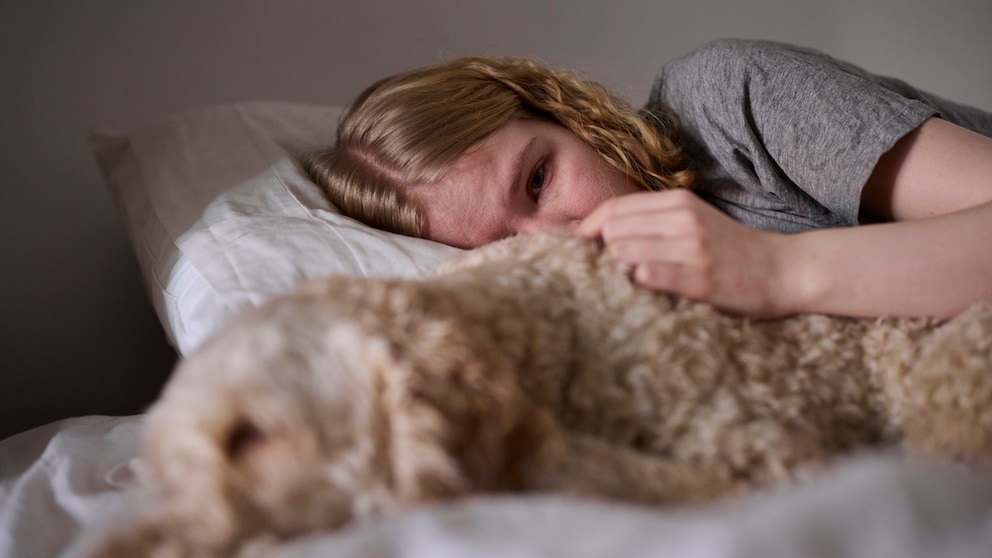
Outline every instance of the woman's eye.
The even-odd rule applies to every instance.
[[[528,185],[528,192],[535,201],[539,197],[544,185],[545,179],[545,172],[543,167],[538,167],[533,174]]]

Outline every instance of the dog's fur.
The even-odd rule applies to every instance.
[[[180,367],[147,419],[144,490],[133,518],[97,552],[102,555],[206,556],[231,554],[264,536],[276,540],[313,530],[325,530],[412,504],[480,492],[552,490],[658,504],[701,502],[791,478],[844,452],[874,444],[899,445],[915,453],[992,464],[992,308],[980,305],[951,320],[853,320],[810,315],[771,321],[751,321],[722,314],[706,306],[632,287],[624,268],[607,257],[590,241],[550,234],[509,240],[469,253],[425,281],[327,278],[242,315]]]

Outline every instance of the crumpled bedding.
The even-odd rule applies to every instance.
[[[37,428],[0,441],[0,557],[25,558],[59,556],[94,520],[105,516],[122,502],[123,491],[134,481],[130,463],[138,454],[141,421],[139,416],[125,417],[90,416],[65,420]]]
[[[278,545],[270,551],[274,558],[349,557],[559,557],[580,558],[607,557],[753,558],[790,557],[914,557],[987,558],[992,555],[992,474],[981,475],[958,468],[907,460],[894,455],[863,455],[842,462],[806,485],[769,491],[733,502],[696,509],[653,509],[553,495],[481,497],[443,505],[427,506],[329,534],[316,534]],[[133,485],[142,417],[92,417],[61,421],[0,441],[0,558],[73,557],[83,541],[98,534],[98,526],[123,509],[128,487]]]

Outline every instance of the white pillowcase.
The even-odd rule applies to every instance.
[[[332,144],[342,108],[258,102],[215,107],[178,115],[128,134],[92,132],[88,141],[116,203],[137,256],[148,292],[169,340],[185,356],[216,331],[236,311],[288,291],[308,279],[329,275],[414,277],[458,252],[453,247],[379,231],[339,214],[300,167],[299,155],[313,148]]]

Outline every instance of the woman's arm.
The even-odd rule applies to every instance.
[[[894,223],[846,229],[828,230],[795,235],[792,251],[802,264],[794,266],[802,275],[806,291],[798,296],[802,308],[849,315],[951,315],[980,300],[992,301],[992,139],[938,119],[931,119],[903,139],[881,158],[862,193],[862,213]]]
[[[981,300],[992,301],[992,202],[972,208],[929,218],[853,228],[824,230],[800,234],[791,239],[783,253],[792,255],[792,264],[785,268],[786,278],[791,272],[792,311],[818,312],[854,316],[902,315],[950,316]]]
[[[862,213],[896,222],[785,235],[753,230],[738,224],[690,193],[673,191],[630,195],[608,201],[581,223],[580,232],[588,236],[601,236],[611,253],[634,266],[634,279],[648,287],[707,301],[727,310],[759,317],[776,317],[805,311],[854,316],[903,315],[951,315],[980,300],[992,301],[992,140],[949,123],[932,118],[902,140],[881,158],[862,194]]]

